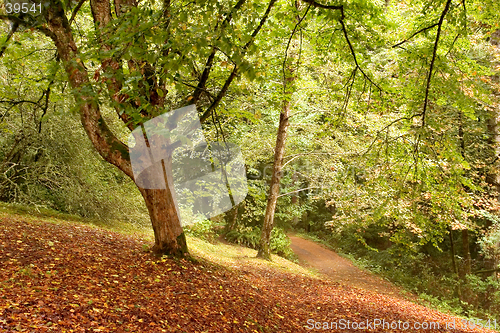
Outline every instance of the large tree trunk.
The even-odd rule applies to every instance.
[[[155,237],[155,244],[152,249],[153,253],[160,255],[166,255],[183,256],[188,253],[185,236],[178,217],[175,205],[173,201],[173,197],[168,189],[139,189],[144,198],[150,217]]]
[[[138,187],[146,203],[154,232],[155,238],[155,244],[152,249],[153,253],[157,255],[171,255],[179,257],[186,255],[188,251],[185,238],[178,213],[175,196],[173,195],[174,187],[172,176],[172,155],[168,154],[161,162],[166,189],[146,189]]]
[[[60,2],[55,2],[47,9],[47,26],[39,29],[54,41],[73,90],[75,99],[79,106],[82,124],[94,147],[105,160],[117,167],[134,181],[134,177],[131,165],[128,146],[121,142],[108,127],[101,114],[99,105],[93,96],[93,90],[87,70],[80,59],[82,58],[75,43],[70,26]],[[139,189],[144,199],[149,212],[155,236],[155,244],[152,250],[157,254],[166,254],[178,256],[184,256],[187,252],[186,242],[174,200],[169,188],[173,188],[171,180],[167,175],[172,174],[164,169],[165,176],[168,181],[167,189]],[[106,1],[94,2],[92,4],[94,18],[101,24],[106,23],[109,17],[109,3]],[[108,84],[108,89],[113,93],[113,85]],[[108,5],[101,8],[99,4]],[[162,166],[169,165],[168,161]]]
[[[291,104],[290,99],[284,102],[283,110],[280,115],[280,119],[279,124],[275,149],[273,172],[271,180],[270,189],[263,226],[261,232],[259,248],[257,256],[261,258],[268,259],[271,257],[270,250],[270,238],[274,222],[274,216],[280,188],[280,182],[282,174],[282,165],[285,149],[285,145],[289,120]]]

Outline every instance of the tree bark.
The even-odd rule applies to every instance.
[[[456,259],[455,257],[456,253],[454,245],[453,234],[452,235],[452,230],[450,227],[449,232],[449,236],[451,247],[451,254],[452,260],[453,270],[456,275],[458,275],[458,268],[456,263]]]
[[[157,255],[171,255],[179,257],[187,255],[188,251],[184,233],[178,217],[173,197],[169,189],[145,189],[139,188],[144,199],[149,213],[155,237],[155,244],[152,249],[153,253]]]
[[[282,175],[282,164],[285,150],[285,146],[291,106],[290,100],[284,101],[284,104],[280,117],[280,118],[275,149],[274,162],[269,194],[263,226],[261,232],[260,242],[257,257],[267,259],[271,259],[270,246],[270,238],[273,226],[274,226],[274,216],[280,188],[280,182]]]

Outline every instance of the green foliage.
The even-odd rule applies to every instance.
[[[261,229],[258,227],[245,227],[228,231],[225,235],[225,238],[229,241],[241,245],[255,249],[257,249],[259,245]],[[288,259],[294,259],[294,254],[290,247],[291,243],[290,240],[282,228],[274,227],[271,234],[270,245],[271,252]]]
[[[211,220],[206,219],[184,227],[184,229],[186,234],[206,240],[212,242],[216,241],[220,234],[223,227],[218,223]]]
[[[497,263],[500,258],[500,218],[496,215],[492,214],[489,212],[483,210],[479,212],[483,218],[486,219],[491,226],[485,231],[483,236],[478,240],[478,244],[480,245],[482,253],[486,256],[485,257],[496,261]]]
[[[261,230],[257,227],[246,227],[244,228],[231,230],[226,233],[225,238],[229,241],[241,245],[255,249],[257,249],[259,243]]]
[[[284,98],[293,102],[279,198],[271,247],[273,251],[289,257],[289,244],[284,231],[293,226],[323,233],[324,238],[364,259],[364,264],[419,293],[429,294],[456,309],[488,309],[485,290],[498,291],[498,286],[486,279],[462,281],[463,302],[445,296],[452,294],[458,277],[451,273],[449,235],[467,229],[473,237],[472,256],[498,260],[500,239],[498,189],[500,162],[498,158],[498,76],[499,50],[491,45],[499,26],[499,1],[455,3],[445,11],[447,1],[380,1],[358,0],[342,3],[343,11],[279,1],[256,39],[251,36],[268,5],[264,2],[247,1],[237,10],[234,2],[218,1],[171,2],[168,10],[152,0],[114,16],[102,30],[93,27],[89,3],[84,3],[73,24],[78,53],[92,81],[81,91],[97,102],[116,135],[125,142],[129,130],[117,124],[114,108],[134,125],[190,102],[211,54],[214,62],[196,107],[203,111],[212,103],[235,68],[236,76],[211,118],[202,125],[208,140],[226,139],[239,145],[247,162],[249,194],[237,209],[236,221],[227,216],[228,239],[256,249],[267,200],[278,121]],[[7,47],[0,64],[0,199],[40,206],[89,217],[125,219],[146,224],[146,210],[133,183],[101,161],[91,148],[77,120],[69,114],[78,107],[68,96],[67,78],[49,40],[21,29]],[[212,240],[218,233],[216,224],[205,220],[186,229],[191,234]],[[293,92],[283,94],[283,70],[292,58],[297,60]],[[123,65],[120,70],[104,69],[109,57]],[[108,92],[108,82],[120,82],[120,91]],[[160,108],[151,101],[154,94],[166,100]],[[224,19],[231,17],[231,23],[226,28]],[[292,32],[291,47],[286,50]],[[297,25],[297,17],[305,18]]]
[[[437,308],[444,311],[451,311],[456,314],[486,319],[490,318],[495,319],[494,314],[498,311],[500,304],[499,282],[494,275],[483,277],[475,275],[467,275],[465,279],[461,279],[453,273],[452,265],[447,252],[439,252],[427,253],[423,247],[419,247],[410,252],[404,244],[395,244],[387,248],[385,244],[388,238],[372,238],[380,229],[371,227],[363,233],[362,229],[354,236],[346,232],[329,234],[317,233],[315,237],[344,254],[358,266],[367,269],[384,277],[396,284],[428,301]],[[447,244],[440,244],[440,247],[446,248]],[[352,233],[357,231],[349,228]]]

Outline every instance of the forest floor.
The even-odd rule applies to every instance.
[[[384,279],[372,273],[357,267],[349,260],[339,255],[333,251],[313,241],[294,235],[288,235],[291,241],[291,248],[297,256],[300,264],[315,270],[333,281],[350,286],[376,292],[388,296],[401,298],[407,300],[418,300],[415,295],[407,292]]]
[[[145,249],[151,245],[151,236],[113,231],[73,221],[14,214],[0,210],[0,332],[257,332],[302,332],[321,331],[344,332],[369,326],[358,331],[383,332],[465,332],[464,319],[436,311],[403,299],[338,283],[313,274],[304,268],[278,257],[273,257],[273,262],[256,259],[254,250],[219,243],[213,244],[189,236],[188,241],[192,257],[185,259],[153,258]],[[476,333],[488,330],[475,328]]]

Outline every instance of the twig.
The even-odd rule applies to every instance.
[[[343,5],[324,5],[317,2],[313,0],[302,0],[302,1],[311,5],[318,8],[328,9],[341,10],[343,9]]]
[[[371,149],[379,137],[381,132],[383,132],[391,126],[400,121],[405,120],[411,120],[414,118],[423,115],[420,113],[407,117],[405,117],[399,118],[391,122],[380,130],[378,131],[374,139],[368,148],[362,155],[363,156],[365,156]]]
[[[339,21],[341,24],[345,39],[348,44],[350,50],[354,60],[356,66],[361,72],[365,78],[366,79],[381,91],[383,91],[381,87],[372,80],[364,71],[359,64],[354,49],[348,36],[346,27],[344,21],[345,18],[344,13],[343,6],[340,10],[341,12],[341,17]]]
[[[289,192],[284,194],[278,195],[277,199],[278,198],[280,198],[280,197],[295,193],[311,189],[315,189],[320,188],[322,187],[307,187],[309,188],[305,188]]]
[[[297,30],[298,26],[299,26],[306,16],[311,6],[311,4],[310,3],[304,14],[298,21],[294,27],[290,36],[285,50],[283,64],[282,63],[283,77],[283,92],[285,96],[286,83],[285,85],[286,79],[286,63],[288,55],[289,48],[294,35]],[[298,64],[297,67],[298,69]]]
[[[351,42],[348,35],[344,20],[345,20],[344,5],[324,5],[317,2],[313,0],[301,0],[313,6],[318,8],[338,10],[340,11],[340,17],[339,21],[345,38],[350,50],[351,54],[353,58],[357,69],[359,69],[365,78],[366,79],[381,91],[383,91],[381,87],[372,80],[364,71],[359,64],[357,58],[355,51]]]
[[[217,48],[213,45],[211,53],[208,58],[198,84],[193,94],[192,103],[197,103],[197,102],[201,96],[202,92],[204,92],[205,86],[212,68]],[[222,23],[221,28],[222,32],[225,29],[232,19],[233,13],[241,8],[246,1],[247,0],[240,0],[233,8],[227,16]],[[218,40],[220,39],[220,35],[217,39]]]
[[[392,46],[392,48],[401,47],[399,46],[407,42],[418,34],[419,34],[425,31],[433,28],[439,25],[439,23],[435,23],[427,27],[421,29],[411,35],[411,36],[404,40]]]

